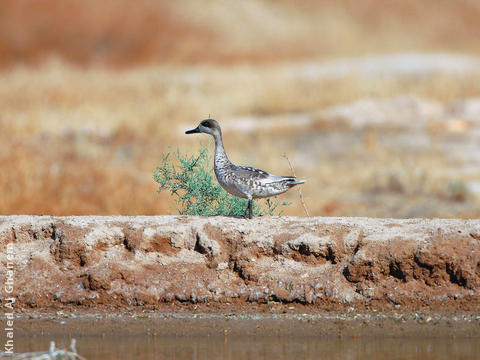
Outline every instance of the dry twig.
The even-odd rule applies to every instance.
[[[300,197],[303,208],[307,217],[310,217],[310,215],[305,202],[302,194],[301,187],[298,187],[297,189]],[[284,153],[283,156],[288,162],[291,170],[294,177],[296,177],[296,175],[293,167],[286,153]]]

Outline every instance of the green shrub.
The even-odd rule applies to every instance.
[[[207,148],[201,145],[197,155],[181,154],[179,150],[174,151],[170,148],[169,152],[163,154],[161,163],[154,172],[154,179],[159,185],[159,192],[166,190],[176,197],[177,212],[182,215],[190,215],[213,216],[217,215],[228,216],[243,216],[248,204],[248,200],[236,197],[226,192],[218,183],[215,177],[212,166],[212,157]],[[256,200],[253,204],[253,214],[257,216],[266,215],[273,215],[277,212],[281,216],[280,207],[288,205],[288,202],[280,202],[275,198]]]

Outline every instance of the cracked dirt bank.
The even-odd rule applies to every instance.
[[[13,294],[17,311],[49,312],[65,309],[104,309],[108,311],[170,309],[174,307],[223,312],[227,309],[247,311],[274,311],[296,307],[310,313],[320,311],[344,311],[352,309],[410,312],[425,309],[444,313],[477,312],[480,304],[480,220],[325,218],[266,217],[251,220],[217,217],[158,216],[152,217],[88,216],[84,217],[0,216],[0,283],[5,284],[9,275],[8,269],[13,268]],[[0,300],[4,305],[9,295],[2,290]]]

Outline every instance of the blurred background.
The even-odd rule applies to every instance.
[[[297,0],[208,0],[204,1],[106,0],[1,0],[0,5],[0,214],[46,214],[63,215],[106,214],[144,215],[174,213],[169,193],[159,193],[151,175],[169,146],[193,153],[201,140],[213,147],[206,135],[196,137],[183,135],[210,114],[222,124],[227,152],[234,163],[251,165],[286,176],[292,173],[284,154],[288,156],[298,177],[307,180],[302,193],[311,215],[326,216],[430,217],[478,217],[480,213],[480,4],[479,0],[424,0],[420,1],[374,0]],[[305,216],[298,193],[295,189],[281,197],[293,203],[284,210],[287,215]]]

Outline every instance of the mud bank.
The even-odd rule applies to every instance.
[[[299,313],[295,310],[289,310],[285,313],[263,313],[259,314],[254,311],[227,312],[220,310],[215,313],[207,313],[183,310],[170,312],[157,311],[138,313],[129,315],[116,313],[101,313],[84,310],[70,313],[60,311],[52,314],[42,314],[30,313],[21,315],[16,318],[16,335],[28,337],[32,335],[49,337],[65,335],[66,330],[71,337],[94,336],[112,336],[117,337],[140,336],[195,337],[208,336],[282,336],[286,337],[353,336],[409,336],[446,337],[454,335],[459,337],[480,338],[480,318],[479,314],[449,316],[440,314],[414,313],[406,314],[387,312],[358,312],[351,310],[340,313],[319,312],[315,313]]]
[[[215,312],[221,309],[264,311],[277,307],[279,311],[301,307],[311,312],[327,310],[342,311],[357,309],[410,312],[422,309],[451,313],[476,311],[480,304],[480,220],[329,218],[315,218],[269,217],[250,220],[232,218],[167,216],[149,217],[98,217],[0,216],[0,283],[12,282],[12,292],[8,295],[3,288],[0,299],[3,305],[13,295],[17,311],[49,312],[63,309],[148,310],[177,308]]]

